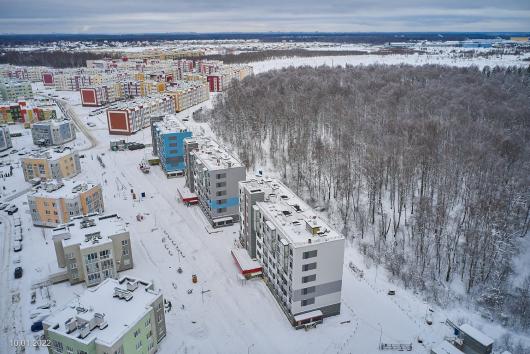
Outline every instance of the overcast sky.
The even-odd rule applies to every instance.
[[[0,33],[122,33],[175,32],[243,32],[278,31],[343,31],[347,32],[392,31],[530,31],[530,0],[382,0],[227,0],[10,0],[0,0]]]

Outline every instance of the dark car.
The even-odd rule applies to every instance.
[[[14,273],[14,274],[15,279],[18,279],[22,277],[23,273],[23,271],[21,267],[16,267]]]
[[[31,325],[31,331],[34,332],[38,332],[42,330],[43,330],[43,325],[42,321],[37,321]]]
[[[145,148],[145,145],[141,143],[129,143],[128,145],[128,149],[130,150],[134,150],[141,149]]]

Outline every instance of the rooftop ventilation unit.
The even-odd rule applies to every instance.
[[[77,328],[77,322],[75,318],[71,317],[66,321],[65,322],[66,333],[69,334],[76,330]]]
[[[85,219],[80,222],[80,228],[83,229],[89,227],[95,226],[96,224],[94,219]]]
[[[127,301],[131,300],[133,296],[133,295],[130,291],[116,287],[114,289],[114,297],[118,297],[120,299],[124,299]]]
[[[85,338],[90,334],[90,330],[88,325],[85,322],[79,329],[80,332],[78,338],[84,339]]]

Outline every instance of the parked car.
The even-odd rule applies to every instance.
[[[13,248],[14,252],[20,252],[22,249],[22,243],[20,241],[16,241],[14,244]]]
[[[141,149],[145,148],[145,144],[133,142],[131,144],[130,142],[127,146],[129,150],[134,150]]]
[[[395,295],[396,291],[395,293],[395,290],[389,290],[387,294],[390,295]]]
[[[22,267],[16,267],[14,272],[14,276],[16,280],[17,279],[21,278],[23,274],[23,270]]]
[[[96,124],[92,122],[88,122],[87,125],[90,127],[95,127],[96,125]]]
[[[18,152],[18,150],[16,149],[14,149],[10,151],[10,154],[14,154]]]
[[[31,326],[31,331],[34,332],[38,332],[42,330],[43,330],[43,326],[42,321],[35,321]]]
[[[10,204],[4,203],[2,204],[0,204],[0,210],[2,210],[6,209],[9,205]]]
[[[20,243],[23,239],[23,237],[21,233],[17,234],[19,235],[14,236],[14,241],[19,241]]]
[[[18,207],[14,205],[13,205],[6,210],[9,216],[10,215],[11,215],[17,212],[18,211]]]

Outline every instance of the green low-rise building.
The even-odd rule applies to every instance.
[[[45,338],[50,341],[49,354],[55,354],[149,354],[157,352],[159,343],[166,335],[164,308],[164,300],[161,292],[154,289],[152,283],[129,277],[124,277],[118,280],[109,278],[94,288],[88,289],[71,303],[61,310],[57,311],[43,321]]]

